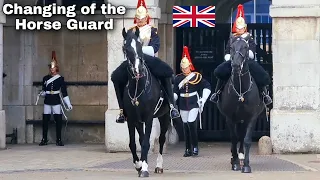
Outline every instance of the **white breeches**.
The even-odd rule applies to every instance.
[[[199,108],[194,108],[189,111],[181,110],[180,109],[180,114],[183,122],[185,123],[190,122],[194,122],[197,118],[199,112]]]
[[[60,104],[56,105],[50,105],[44,104],[44,114],[61,114],[61,106]]]

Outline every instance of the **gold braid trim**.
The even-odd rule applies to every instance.
[[[196,77],[195,80],[191,81],[189,81],[190,84],[195,85],[199,83],[202,79],[202,75],[200,73],[196,72],[194,73],[196,73]]]

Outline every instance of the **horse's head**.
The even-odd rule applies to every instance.
[[[123,51],[126,56],[127,60],[128,60],[129,66],[135,78],[139,78],[141,73],[142,74],[143,74],[144,68],[144,64],[142,48],[142,43],[140,42],[139,35],[139,30],[138,28],[135,32],[129,31],[127,33],[124,27],[122,33],[124,40],[124,42]]]
[[[241,37],[231,37],[230,41],[231,43],[231,47],[230,51],[231,57],[231,64],[233,73],[240,73],[245,69],[247,69],[247,63],[246,63],[249,56],[249,46],[248,41],[250,37],[251,36],[243,37],[239,36]]]

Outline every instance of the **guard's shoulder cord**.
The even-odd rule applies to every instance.
[[[189,81],[190,84],[195,85],[199,83],[202,79],[202,75],[200,73],[196,72],[194,72],[196,75],[194,80],[193,81]]]

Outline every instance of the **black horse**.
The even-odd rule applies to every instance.
[[[231,134],[231,140],[232,144],[231,148],[232,158],[231,157],[232,170],[236,171],[240,170],[244,173],[251,173],[251,168],[249,164],[249,156],[252,139],[252,132],[257,120],[257,118],[262,112],[265,106],[259,94],[258,88],[249,70],[248,59],[249,50],[248,41],[249,36],[246,38],[230,36],[231,48],[231,65],[232,69],[230,77],[221,93],[220,99],[217,106],[220,111],[226,118],[226,122]],[[240,140],[239,157],[237,151],[237,145]],[[241,169],[240,162],[240,161],[244,159],[243,166]],[[245,146],[245,154],[244,150],[243,146]]]
[[[157,166],[155,169],[155,173],[163,173],[162,165],[163,161],[162,156],[164,144],[166,139],[165,135],[170,124],[170,109],[167,101],[162,94],[163,93],[161,84],[150,71],[145,61],[151,61],[155,58],[142,53],[142,45],[139,38],[139,30],[126,32],[124,27],[122,33],[124,40],[123,50],[127,58],[128,66],[128,83],[124,91],[124,95],[123,99],[124,103],[124,108],[127,113],[127,122],[130,139],[129,147],[133,156],[133,162],[137,171],[138,171],[140,177],[149,177],[148,166],[148,162],[147,158],[150,147],[149,141],[153,122],[153,118],[157,117],[159,119],[161,132],[160,131],[159,141],[160,147],[157,162]],[[139,140],[141,147],[141,159],[137,156],[135,138],[135,129],[137,129],[139,136]],[[143,130],[143,122],[145,125],[145,133]]]

